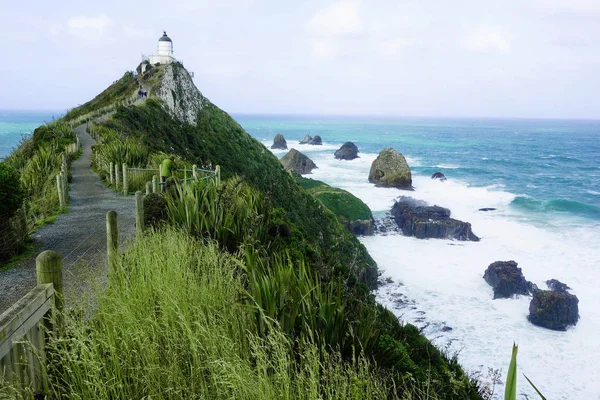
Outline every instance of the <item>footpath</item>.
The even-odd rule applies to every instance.
[[[35,257],[44,250],[54,250],[63,257],[64,292],[68,305],[69,299],[80,295],[92,284],[106,276],[106,213],[111,210],[118,212],[119,242],[124,243],[135,231],[135,196],[124,197],[105,186],[91,169],[91,147],[95,142],[86,131],[86,124],[74,128],[79,137],[83,152],[80,158],[74,161],[71,166],[72,180],[70,186],[68,212],[59,216],[53,224],[39,228],[33,236],[36,247],[32,258],[4,271],[0,271],[0,314],[12,305],[36,286],[36,276]]]

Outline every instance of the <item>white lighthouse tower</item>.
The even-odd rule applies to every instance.
[[[158,43],[157,54],[152,54],[147,58],[151,64],[161,63],[159,64],[168,64],[176,61],[173,55],[173,43],[171,39],[167,35],[165,30],[160,38],[159,37]]]

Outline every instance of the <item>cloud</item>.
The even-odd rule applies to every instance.
[[[71,31],[82,30],[104,31],[107,28],[114,25],[114,21],[110,18],[105,15],[101,15],[94,17],[82,16],[78,16],[72,17],[68,20],[67,25]]]
[[[535,2],[545,8],[555,10],[553,11],[565,12],[580,13],[584,14],[589,13],[600,13],[600,1],[596,0],[536,0]]]
[[[154,32],[149,29],[145,28],[141,28],[135,25],[129,24],[123,24],[122,27],[123,35],[130,38],[143,39],[150,39],[154,38],[158,36],[156,32]]]
[[[481,27],[469,33],[461,39],[461,46],[465,49],[475,52],[483,53],[496,52],[506,54],[511,52],[511,35],[506,32],[502,26],[495,25]]]
[[[346,0],[340,1],[320,10],[309,19],[307,26],[309,32],[320,36],[341,36],[360,33],[363,29],[363,22],[360,11],[361,2],[357,1]]]
[[[314,42],[312,50],[312,56],[319,59],[324,60],[332,60],[336,58],[339,50],[339,45],[337,41],[329,39],[319,39]]]
[[[376,48],[376,52],[381,55],[385,57],[393,57],[399,53],[405,48],[414,44],[414,40],[410,39],[397,39],[395,40],[388,40],[377,44]]]

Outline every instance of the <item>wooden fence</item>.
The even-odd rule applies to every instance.
[[[104,164],[96,163],[97,167],[101,169],[110,186],[119,191],[125,196],[134,194],[138,191],[144,191],[147,193],[160,191],[164,184],[159,181],[160,172],[160,168],[144,168],[130,167],[126,164],[120,164],[111,162]],[[220,166],[216,166],[215,170],[205,170],[193,165],[191,170],[185,169],[172,170],[172,174],[180,183],[185,184],[195,181],[213,179],[220,183]]]
[[[46,383],[43,379],[43,370],[45,366],[45,345],[49,332],[58,329],[60,325],[60,314],[63,308],[62,273],[62,259],[55,251],[44,251],[36,259],[37,286],[0,316],[0,383],[8,383],[23,387],[34,393],[46,389]],[[58,311],[54,318],[50,318],[53,310]]]

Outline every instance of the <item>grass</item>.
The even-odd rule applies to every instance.
[[[300,175],[295,175],[298,184],[318,199],[330,210],[335,214],[343,225],[348,226],[353,222],[366,221],[370,221],[373,219],[371,211],[367,205],[358,198],[347,191],[338,188],[332,187],[320,181],[301,177]]]
[[[212,242],[193,240],[186,232],[169,230],[162,232],[153,232],[132,244],[110,273],[107,290],[95,294],[97,300],[94,312],[87,309],[73,310],[66,319],[68,335],[52,338],[50,346],[47,396],[52,398],[87,399],[178,399],[183,398],[242,399],[394,399],[395,382],[366,358],[359,355],[344,361],[339,353],[321,346],[308,334],[295,341],[283,331],[277,321],[266,316],[260,321],[269,328],[267,334],[260,334],[254,309],[245,302],[246,281],[240,270],[244,260],[224,252]],[[0,388],[0,393],[15,394],[14,388]],[[406,393],[419,393],[411,388]]]

